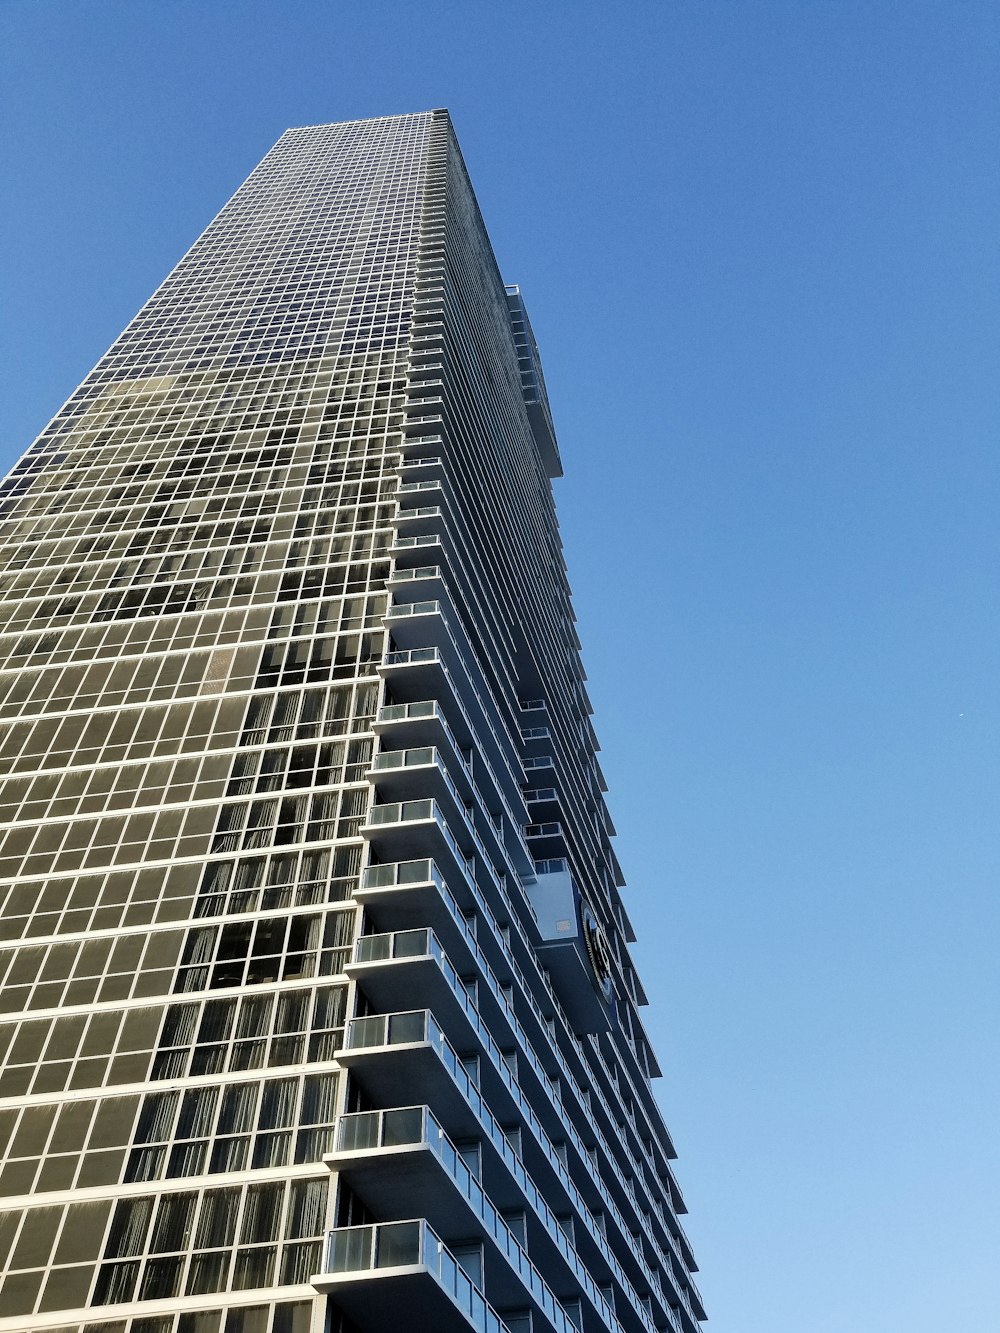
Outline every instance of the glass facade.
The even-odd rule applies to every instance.
[[[693,1332],[702,1315],[667,1133],[650,1089],[658,1068],[637,1014],[644,999],[634,968],[551,492],[560,464],[538,353],[520,291],[502,283],[446,111],[288,130],[0,485],[0,1256],[0,1333],[362,1333],[396,1328]]]

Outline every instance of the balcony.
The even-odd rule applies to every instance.
[[[346,973],[360,984],[370,1003],[383,1012],[402,1009],[417,996],[437,1013],[450,1031],[465,1029],[464,1011],[457,1003],[456,997],[462,986],[458,971],[446,954],[433,930],[426,927],[358,937],[355,941],[352,960],[346,967]],[[473,972],[476,965],[463,947],[463,966]],[[453,935],[454,947],[462,948],[460,938]]]
[[[439,532],[445,525],[445,512],[439,505],[425,505],[414,508],[401,509],[391,522],[400,536],[426,535]]]
[[[461,741],[446,718],[444,707],[437,699],[425,699],[385,705],[379,708],[373,729],[380,738],[389,737],[394,743],[394,749],[411,745],[434,745],[440,743],[442,736],[447,736],[453,747],[467,763],[465,756],[476,743],[476,736],[465,711],[459,700],[449,690],[447,697]]]
[[[470,1239],[476,1226],[457,1204],[446,1175],[456,1173],[462,1155],[426,1104],[342,1115],[338,1121],[335,1151],[323,1158],[328,1168],[341,1174],[374,1212],[390,1221],[403,1208],[415,1206],[439,1232],[446,1236],[459,1232]],[[522,1202],[520,1195],[507,1193],[510,1207]]]
[[[455,1229],[455,1209],[449,1193],[443,1201],[446,1212],[439,1222],[435,1220],[435,1210],[439,1208],[440,1167],[425,1160],[432,1155],[443,1157],[452,1172],[463,1153],[452,1144],[446,1132],[427,1105],[345,1114],[338,1119],[335,1150],[324,1158],[325,1164],[345,1178],[370,1208],[386,1220],[394,1220],[399,1210],[412,1204],[420,1210],[427,1208],[427,1219],[446,1236]],[[523,1187],[511,1185],[511,1170],[497,1171],[497,1162],[507,1158],[516,1163],[516,1156],[499,1126],[491,1126],[492,1136],[479,1141],[473,1160],[482,1152],[480,1180],[497,1206],[513,1210],[523,1206],[525,1198]],[[405,1176],[406,1189],[399,1187]]]
[[[530,758],[534,758],[549,754],[552,747],[552,737],[548,727],[541,725],[521,728],[521,737],[525,755]]]
[[[431,480],[438,481],[446,478],[446,467],[445,460],[439,455],[424,455],[417,457],[408,451],[407,456],[400,461],[400,475],[405,483],[420,480]]]
[[[461,911],[446,884],[444,877],[432,859],[373,864],[364,870],[361,885],[354,897],[365,907],[369,918],[379,929],[429,927],[439,935],[450,937]],[[468,880],[460,881],[459,893],[467,912],[478,904]]]
[[[565,834],[562,824],[558,821],[549,821],[541,823],[532,823],[525,828],[525,837],[536,860],[543,860],[566,857],[567,847]]]
[[[440,457],[445,446],[444,438],[439,434],[422,434],[418,436],[408,436],[403,438],[400,443],[403,463],[420,460],[426,457]]]
[[[423,435],[430,431],[440,432],[444,427],[444,420],[440,413],[436,414],[426,411],[427,404],[421,404],[420,413],[408,411],[403,423],[403,430],[405,435]],[[428,332],[434,325],[421,326],[421,332]],[[414,328],[418,327],[415,322]]]
[[[442,535],[436,531],[424,535],[408,536],[398,536],[392,541],[389,553],[399,559],[411,558],[414,552],[440,553],[443,547]]]
[[[433,1105],[440,1118],[457,1137],[474,1137],[478,1128],[476,1117],[456,1084],[446,1076],[447,1061],[461,1062],[432,1014],[427,1009],[378,1015],[351,1020],[348,1026],[346,1044],[338,1054],[338,1063],[354,1073],[373,1101],[388,1106],[407,1104],[415,1100]]]
[[[414,567],[405,567],[397,565],[390,577],[387,585],[393,592],[399,605],[427,599],[434,596],[442,585],[444,573],[440,565],[425,565]]]
[[[413,333],[411,341],[415,355],[440,355],[443,348],[444,325],[439,316],[421,314],[414,318]],[[413,422],[414,431],[418,434],[427,427],[418,422]]]
[[[445,752],[433,745],[421,745],[412,748],[385,750],[375,755],[367,775],[369,780],[377,785],[380,797],[388,801],[407,801],[429,796],[435,800],[457,828],[460,819],[471,819],[475,803],[481,799],[466,770],[462,756],[450,744]],[[485,823],[485,810],[478,812]]]
[[[448,1151],[453,1158],[459,1155],[428,1106],[410,1106],[344,1115],[338,1120],[336,1150],[323,1159],[330,1169],[339,1173],[376,1216],[384,1220],[396,1220],[401,1210],[407,1212],[418,1211],[441,1235],[471,1239],[474,1224],[454,1198],[454,1189],[440,1163],[441,1154]]]
[[[404,512],[401,502],[406,501],[406,508],[411,507],[411,499],[413,505],[420,505],[428,502],[434,502],[435,497],[447,498],[442,475],[437,478],[422,480],[403,480],[397,489],[397,497],[401,503],[400,514]]]
[[[547,818],[556,819],[561,809],[557,789],[551,786],[531,788],[525,791],[524,796],[530,819],[532,824],[545,822]]]
[[[532,774],[531,780],[535,781],[549,778],[555,771],[554,757],[549,753],[545,754],[526,758],[523,762],[523,767],[526,774]]]
[[[332,1299],[339,1309],[372,1333],[398,1333],[402,1321],[415,1330],[433,1330],[437,1333],[507,1333],[506,1327],[454,1255],[424,1219],[336,1229],[328,1234],[326,1271],[312,1278],[312,1286]]]
[[[445,645],[455,646],[445,614],[446,606],[439,599],[429,599],[423,601],[395,604],[388,607],[385,617],[391,624],[393,635],[398,647],[405,648],[410,647],[421,648],[431,645],[441,648]]]

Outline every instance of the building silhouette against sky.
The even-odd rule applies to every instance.
[[[657,1066],[637,1013],[644,996],[634,968],[550,486],[561,467],[537,351],[519,290],[502,282],[446,112],[296,129],[283,136],[12,471],[0,494],[0,757],[2,761],[0,1097],[0,1333],[290,1333],[484,1330],[693,1333],[702,1315],[667,1133],[650,1089]]]

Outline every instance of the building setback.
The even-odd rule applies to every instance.
[[[535,343],[519,289],[503,286],[446,111],[288,130],[7,477],[0,491],[0,758],[4,775],[0,861],[0,1257],[0,1333],[449,1333],[472,1329],[514,1333],[693,1333],[702,1315],[669,1138],[650,1089],[657,1065],[636,1012],[644,997],[635,973],[551,491],[561,466]]]

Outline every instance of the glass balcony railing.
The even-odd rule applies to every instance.
[[[361,936],[356,939],[352,962],[356,964],[365,964],[395,960],[432,957],[441,962],[444,956],[441,947],[432,930],[427,927],[409,930]]]
[[[435,803],[430,799],[405,801],[372,806],[367,817],[369,825],[374,826],[434,819],[436,811]]]
[[[396,537],[391,546],[398,550],[404,550],[427,546],[435,546],[440,544],[441,539],[439,534],[434,533],[403,537]]]
[[[529,839],[533,839],[563,835],[562,824],[556,820],[542,823],[531,824],[526,827],[525,836]]]
[[[385,665],[409,665],[441,662],[441,655],[436,647],[391,651],[386,654],[384,660]]]
[[[405,421],[406,429],[418,428],[423,429],[430,426],[442,426],[443,418],[440,413],[423,413],[413,415],[408,415]],[[423,407],[430,407],[439,406],[440,400],[431,400],[420,405]]]
[[[405,1221],[378,1225],[342,1228],[329,1232],[326,1269],[329,1274],[354,1273],[380,1269],[414,1266],[423,1263],[422,1231],[426,1224],[421,1221]]]
[[[444,467],[444,459],[438,455],[430,455],[417,458],[405,458],[400,462],[400,467],[407,470],[425,467],[440,466]]]
[[[441,483],[439,480],[417,480],[419,481],[405,482],[401,483],[397,490],[397,494],[401,496],[432,490],[441,490]]]
[[[376,1150],[380,1148],[410,1145],[425,1142],[430,1132],[429,1125],[439,1130],[436,1121],[427,1107],[418,1106],[345,1114],[337,1121],[336,1152],[341,1153]]]
[[[348,1024],[345,1050],[355,1050],[377,1048],[389,1046],[415,1044],[433,1040],[442,1033],[428,1011],[419,1010],[383,1015],[375,1015],[352,1019]]]
[[[445,882],[432,859],[376,864],[368,867],[363,871],[362,887],[366,889],[433,882],[441,889],[445,890]]]
[[[424,1219],[337,1229],[328,1233],[326,1272],[330,1274],[357,1274],[402,1267],[422,1266],[452,1299],[478,1333],[507,1333],[506,1327],[448,1248]]]
[[[423,700],[406,703],[382,705],[378,711],[377,722],[400,722],[433,718],[439,718],[443,727],[451,734],[437,700]],[[418,652],[422,650],[412,650]]]
[[[422,700],[408,703],[384,705],[378,709],[377,722],[400,722],[433,719],[441,728],[448,738],[471,779],[471,770],[463,750],[449,724],[443,710],[437,700]],[[459,699],[458,704],[472,735],[476,733]],[[488,772],[493,773],[489,766],[485,764]]]
[[[415,747],[407,750],[383,751],[374,757],[372,764],[372,770],[377,773],[407,767],[422,766],[436,762],[438,752],[435,747]]]
[[[553,787],[546,787],[544,788],[534,788],[526,790],[524,794],[526,802],[551,802],[557,800],[557,790]]]
[[[398,568],[394,570],[389,581],[394,584],[403,582],[442,578],[442,571],[440,566],[421,566],[403,569]]]
[[[387,608],[385,615],[386,619],[398,619],[441,612],[441,604],[435,600],[423,600],[412,603],[395,604]]]

